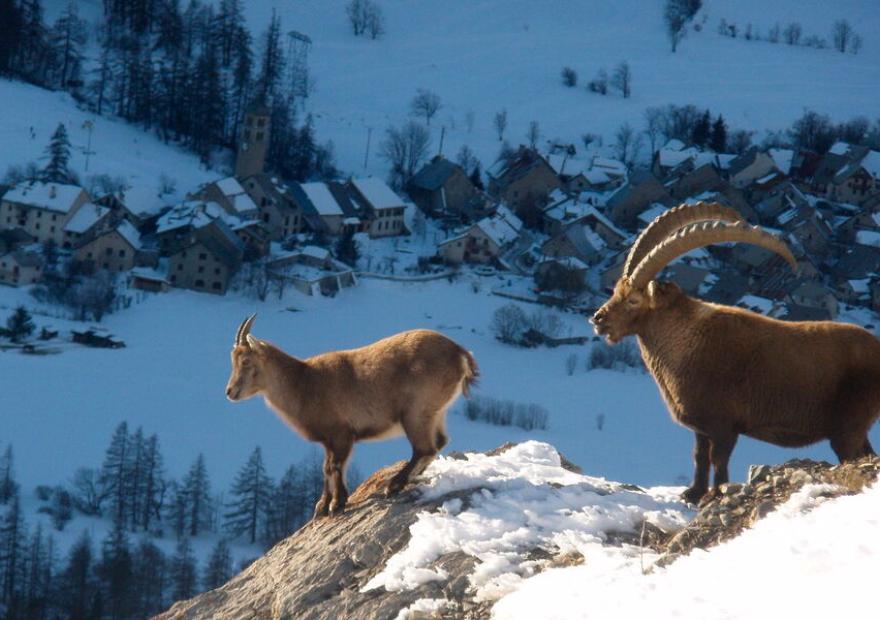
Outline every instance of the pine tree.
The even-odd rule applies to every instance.
[[[59,590],[58,595],[59,607],[64,617],[73,620],[91,620],[97,616],[94,606],[99,593],[99,589],[93,571],[92,541],[86,529],[70,550],[66,567],[60,576]]]
[[[6,325],[6,334],[12,342],[19,343],[33,333],[35,327],[30,314],[24,306],[18,306],[13,313],[7,320]]]
[[[49,44],[56,62],[56,84],[62,88],[69,86],[71,82],[79,80],[82,67],[83,53],[82,49],[88,40],[88,27],[86,22],[79,17],[76,2],[70,0],[65,11],[56,21],[49,34]]]
[[[205,464],[203,455],[200,453],[184,479],[183,488],[183,493],[186,499],[187,509],[187,528],[190,536],[198,536],[200,532],[210,530],[211,526],[213,505],[208,474]]]
[[[0,75],[8,76],[16,74],[18,69],[13,60],[20,55],[20,49],[23,44],[23,29],[24,21],[22,12],[16,0],[0,0],[0,24],[4,24],[3,36],[0,36]]]
[[[695,124],[692,133],[692,142],[699,147],[705,147],[710,137],[712,126],[709,110],[706,110],[704,113]]]
[[[308,494],[305,462],[299,466],[290,466],[286,471],[277,486],[271,502],[271,516],[268,531],[268,543],[274,543],[292,533],[307,521],[310,516],[312,502]]]
[[[167,559],[162,551],[148,538],[144,538],[139,543],[134,554],[133,577],[134,590],[136,594],[134,605],[135,614],[139,617],[150,617],[160,612],[166,607],[165,592],[167,586],[168,574]]]
[[[359,255],[357,244],[354,238],[354,233],[352,229],[348,229],[339,237],[336,243],[335,250],[336,258],[350,266],[355,268]]]
[[[230,493],[232,499],[225,517],[225,529],[234,537],[245,535],[247,540],[252,544],[256,542],[265,525],[269,499],[272,493],[272,483],[265,470],[260,447],[256,447],[245,465],[239,472]]]
[[[127,512],[129,495],[127,486],[129,469],[129,461],[130,439],[126,422],[122,422],[115,429],[110,445],[105,453],[105,457],[99,475],[99,484],[102,496],[109,501],[109,514],[115,522],[124,523]]]
[[[43,10],[40,0],[22,0],[19,6],[21,14],[21,43],[15,63],[21,76],[35,83],[42,85],[46,84],[46,79],[49,66],[49,47],[47,43],[47,34],[43,19]]]
[[[726,124],[720,113],[714,124],[713,122],[711,135],[709,141],[709,147],[717,153],[724,153],[727,148],[727,129]]]
[[[39,523],[28,544],[27,571],[26,579],[23,590],[24,598],[24,617],[37,620],[46,617],[50,601],[52,578],[54,572],[51,546],[44,539],[41,526]]]
[[[183,487],[176,481],[170,481],[167,486],[167,494],[170,500],[165,504],[164,517],[165,521],[174,533],[177,538],[183,537],[187,531],[187,524],[188,510],[186,493]]]
[[[141,511],[138,522],[142,530],[149,531],[152,522],[161,518],[162,499],[165,493],[165,487],[163,459],[159,448],[158,437],[154,434],[146,442],[144,450],[144,465],[141,502]]]
[[[296,133],[296,138],[293,144],[292,153],[291,171],[294,179],[301,182],[309,181],[315,171],[315,162],[316,148],[312,116],[309,114],[306,118],[305,122]]]
[[[44,180],[49,182],[64,183],[68,183],[71,177],[68,168],[68,164],[70,156],[70,143],[68,138],[66,129],[63,123],[59,123],[51,138],[50,142],[46,150],[49,160],[48,164],[44,170]]]
[[[266,104],[273,102],[280,96],[281,81],[284,71],[284,59],[281,44],[281,24],[280,19],[273,8],[272,16],[269,27],[263,36],[262,52],[260,64],[260,71],[257,80],[257,101]]]
[[[125,620],[131,616],[135,597],[133,574],[133,562],[131,554],[129,541],[122,521],[117,521],[102,543],[102,557],[96,568],[96,572],[102,584],[103,598],[110,620]]]
[[[206,564],[202,580],[202,586],[205,591],[212,590],[226,583],[233,575],[233,562],[230,550],[226,540],[221,538],[213,548]]]
[[[145,444],[142,430],[139,426],[131,437],[129,450],[130,454],[127,470],[126,489],[127,494],[125,522],[126,527],[136,531],[139,524],[139,519],[143,511],[144,492]]]
[[[11,445],[8,445],[0,457],[0,505],[6,504],[18,493],[18,485],[15,480],[13,450]]]
[[[197,566],[188,537],[184,536],[178,541],[175,553],[170,560],[169,567],[169,579],[171,587],[171,599],[176,600],[191,598],[197,591]]]
[[[20,504],[19,496],[16,492],[9,502],[9,506],[0,524],[0,604],[6,605],[10,610],[17,610],[22,607],[22,593],[25,579],[26,555],[26,527]]]

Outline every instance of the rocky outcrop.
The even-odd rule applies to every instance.
[[[161,620],[301,619],[305,620],[440,619],[489,619],[493,602],[476,600],[469,578],[479,560],[460,551],[440,556],[425,568],[442,571],[446,578],[428,581],[414,588],[388,592],[383,586],[363,593],[362,588],[385,567],[389,559],[409,544],[411,527],[422,511],[435,511],[447,501],[457,499],[467,506],[478,489],[471,488],[426,500],[414,489],[387,500],[380,493],[403,462],[376,472],[353,493],[344,515],[312,522],[282,542],[224,586],[175,605],[157,618]],[[880,459],[874,458],[837,466],[809,461],[791,461],[778,467],[754,466],[747,484],[725,484],[720,495],[703,506],[693,521],[677,532],[665,532],[647,522],[638,532],[609,533],[603,544],[644,546],[661,555],[656,565],[665,565],[696,548],[705,549],[734,537],[790,498],[792,494],[808,483],[824,484],[818,492],[830,496],[855,493],[878,478]],[[555,549],[537,548],[524,555],[532,573],[552,567],[583,563],[584,557],[578,553],[562,553]],[[562,467],[576,471],[576,467],[563,460]],[[638,487],[626,486],[630,492],[639,492]],[[510,448],[506,445],[492,453]]]
[[[880,457],[866,457],[858,461],[837,465],[806,460],[791,460],[780,466],[759,465],[750,467],[747,484],[731,483],[722,485],[719,495],[702,505],[699,513],[688,525],[669,540],[658,545],[663,554],[656,564],[662,566],[667,565],[696,548],[706,549],[735,537],[783,504],[796,492],[808,484],[829,485],[819,491],[820,496],[831,497],[857,493],[876,480],[880,471]]]

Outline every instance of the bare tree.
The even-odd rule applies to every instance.
[[[473,110],[468,110],[465,115],[465,122],[467,129],[468,133],[472,133],[474,126],[475,115]]]
[[[642,135],[631,127],[628,122],[620,126],[615,135],[615,154],[617,158],[626,165],[630,167],[637,158],[642,146]]]
[[[365,24],[365,7],[369,0],[351,0],[346,6],[346,13],[355,36],[359,36],[364,32]]]
[[[735,130],[730,135],[728,139],[728,149],[733,152],[739,154],[744,153],[752,144],[753,131],[741,130]]]
[[[589,150],[591,145],[595,143],[599,146],[602,146],[602,137],[597,134],[588,132],[581,135],[581,139],[584,145],[585,150]]]
[[[657,152],[658,142],[663,133],[663,124],[664,112],[662,108],[657,106],[653,106],[646,109],[644,113],[645,119],[645,128],[644,132],[648,137],[650,144],[651,154]]]
[[[588,86],[588,90],[604,95],[607,94],[608,84],[608,77],[605,69],[600,69],[595,79],[589,82]]]
[[[414,121],[410,121],[400,128],[392,126],[387,128],[385,137],[380,148],[380,154],[391,166],[390,180],[393,187],[400,189],[405,186],[414,175],[424,160],[430,147],[430,134],[424,126]]]
[[[577,366],[578,359],[576,353],[571,353],[566,359],[566,371],[567,375],[572,376]]]
[[[430,120],[442,106],[440,97],[435,93],[427,89],[419,88],[416,95],[410,103],[410,112],[415,116],[423,116],[429,126]]]
[[[576,71],[570,67],[566,67],[563,68],[561,73],[563,84],[568,87],[573,87],[577,85],[578,76]]]
[[[517,305],[511,303],[499,308],[494,312],[490,326],[490,330],[496,338],[502,342],[513,344],[519,341],[523,333],[528,326],[528,318],[524,311]]]
[[[771,43],[776,44],[780,41],[781,27],[777,21],[769,30],[767,40]]]
[[[792,22],[787,25],[783,32],[784,41],[789,45],[798,45],[802,34],[802,26],[797,22]]]
[[[614,87],[620,91],[624,98],[629,98],[631,91],[631,86],[632,74],[628,63],[625,61],[616,67],[611,82],[613,87]]]
[[[664,21],[666,28],[666,32],[671,44],[673,53],[677,52],[677,46],[685,35],[685,25],[688,19],[688,16],[682,0],[667,0],[664,12]]]
[[[529,127],[527,134],[527,139],[531,149],[535,149],[538,141],[540,137],[540,130],[539,125],[537,121],[531,121]]]
[[[507,127],[507,113],[506,109],[503,109],[497,113],[494,118],[494,127],[498,136],[499,141],[503,141],[503,134]]]
[[[365,17],[365,28],[371,39],[377,39],[385,33],[384,22],[384,16],[380,6],[372,2],[367,1],[367,9]]]
[[[857,55],[861,48],[863,43],[862,37],[858,34],[853,34],[850,44],[850,51],[853,55]]]
[[[835,21],[832,28],[832,38],[835,49],[842,53],[846,52],[855,33],[847,20],[844,19]]]
[[[480,164],[478,159],[472,150],[468,145],[462,145],[459,150],[456,156],[456,161],[462,168],[469,176]]]

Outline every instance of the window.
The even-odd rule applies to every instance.
[[[42,217],[42,211],[38,210],[37,213],[37,217],[38,219]]]
[[[214,281],[212,284],[212,289],[215,290],[222,290],[222,286],[221,282],[217,281]]]
[[[203,288],[204,286],[204,281],[201,279],[197,279],[195,282],[195,286],[199,288]]]
[[[38,222],[35,226],[35,227],[38,231],[40,229],[40,225]]]
[[[52,216],[52,220],[53,222],[56,221],[57,217],[57,214],[53,214]]]
[[[171,281],[171,283],[176,283],[177,278],[176,274],[172,274],[170,279]]]
[[[87,258],[90,259],[94,258],[93,257],[93,252],[89,251],[87,254]]]
[[[256,141],[262,141],[264,136],[264,133],[262,132],[257,132],[256,135]]]
[[[204,273],[204,266],[199,266],[198,269],[198,273]]]
[[[119,257],[122,258],[126,256],[126,250],[124,249],[120,249],[118,253]]]
[[[106,262],[103,263],[103,268],[105,269],[109,269],[109,264]]]
[[[51,226],[50,228],[50,232],[54,233],[55,231],[55,226]]]
[[[180,263],[178,265],[178,271],[182,271],[183,269],[183,265],[184,264]]]
[[[206,260],[207,258],[207,254],[205,253],[200,253],[198,258],[200,259],[198,260]]]
[[[220,268],[215,268],[214,271],[215,275],[219,275],[220,273]]]
[[[105,255],[108,256],[108,257],[113,255],[113,249],[109,247],[105,249]]]
[[[258,127],[262,127],[266,125],[265,124],[266,119],[261,117],[262,118],[257,119],[257,125]]]
[[[186,258],[187,254],[186,250],[185,252],[184,250],[181,255],[183,257],[181,258]]]

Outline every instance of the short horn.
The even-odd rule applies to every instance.
[[[736,222],[743,221],[742,215],[732,208],[716,203],[698,202],[694,204],[683,204],[668,210],[655,218],[641,233],[631,247],[630,251],[624,266],[623,275],[629,277],[645,256],[658,244],[669,236],[685,226],[706,220]]]
[[[730,223],[715,221],[692,224],[683,228],[653,248],[636,267],[630,277],[632,284],[635,288],[643,288],[667,265],[678,257],[694,249],[717,243],[730,242],[744,242],[759,246],[781,255],[796,272],[797,262],[787,245],[778,238],[756,226],[751,226],[744,222]]]
[[[242,322],[236,334],[235,343],[236,346],[245,344],[247,335],[249,334],[256,317],[255,313]]]

